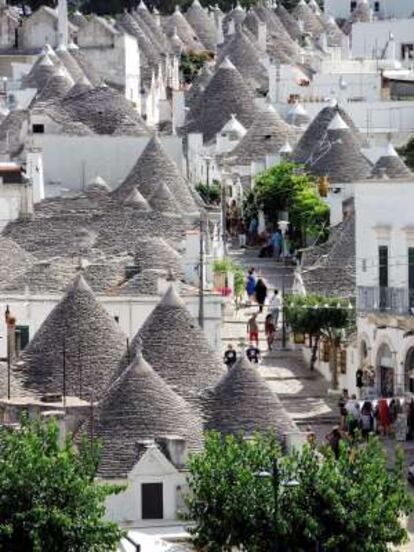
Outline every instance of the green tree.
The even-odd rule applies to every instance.
[[[37,420],[30,421],[27,417],[23,417],[19,430],[10,430],[4,427],[0,428],[0,550],[43,552],[67,551],[78,552],[105,552],[116,549],[123,534],[118,526],[103,519],[105,496],[121,491],[121,487],[99,484],[94,481],[97,471],[99,451],[96,445],[84,443],[77,452],[70,438],[60,444],[58,426],[53,420],[48,423]]]
[[[409,167],[410,169],[414,170],[414,137],[412,137],[405,146],[402,146],[402,147],[398,149],[398,152],[402,157],[405,162]]]
[[[310,335],[313,339],[313,352],[311,362],[311,370],[314,365],[318,344],[321,337],[327,339],[330,345],[330,368],[332,376],[332,383],[335,390],[338,386],[338,374],[337,361],[338,351],[344,331],[349,329],[355,323],[355,312],[350,302],[341,298],[320,296],[316,294],[310,294],[308,295],[291,295],[287,297],[284,305],[287,322],[294,332],[305,333]]]
[[[319,197],[314,179],[299,166],[293,163],[285,161],[259,174],[256,178],[254,190],[255,202],[257,206],[263,210],[268,220],[276,223],[278,212],[285,211],[289,212],[290,221],[293,226],[295,236],[300,245],[305,245],[307,237],[327,237],[327,229],[329,218],[329,206]]]
[[[300,552],[318,550],[322,552],[386,552],[390,544],[399,545],[405,541],[407,535],[400,518],[412,511],[412,500],[407,493],[403,473],[403,457],[399,451],[393,469],[388,470],[386,454],[377,438],[372,438],[366,443],[342,443],[338,460],[329,448],[323,447],[320,452],[306,445],[300,453],[282,457],[280,449],[271,435],[259,436],[249,439],[230,436],[224,438],[213,432],[207,435],[204,451],[190,459],[189,472],[188,518],[196,522],[193,531],[195,544],[207,552],[229,551],[236,547],[253,552],[289,551]]]

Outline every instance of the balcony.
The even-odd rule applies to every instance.
[[[357,298],[357,310],[360,312],[383,312],[384,314],[407,315],[412,315],[414,311],[414,289],[393,287],[359,286]]]

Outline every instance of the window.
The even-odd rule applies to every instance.
[[[404,59],[413,59],[414,57],[414,43],[403,43],[401,46],[401,58]]]
[[[43,134],[44,132],[44,124],[33,124],[32,126],[32,130],[33,134]]]
[[[362,260],[362,271],[365,272],[366,272],[367,268],[367,262],[365,258],[363,259]]]
[[[410,308],[414,307],[414,247],[409,247],[408,250],[408,277],[409,299],[409,304]]]
[[[357,5],[357,1],[351,1],[350,5],[350,9],[351,13],[356,9]]]
[[[116,323],[119,323],[119,316],[114,316],[114,319]]]
[[[142,519],[163,519],[163,483],[142,483],[141,488]]]
[[[387,306],[388,270],[388,246],[379,246],[378,250],[379,266],[379,305],[380,309],[385,309]]]
[[[377,14],[380,10],[380,3],[381,2],[377,1],[375,2],[374,3],[374,10]]]

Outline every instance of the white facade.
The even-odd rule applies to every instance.
[[[374,17],[388,18],[393,17],[400,18],[409,17],[414,13],[414,8],[412,0],[368,0]],[[324,11],[336,18],[342,18],[347,19],[350,15],[353,8],[359,0],[353,2],[350,0],[324,0]]]
[[[110,495],[106,501],[106,518],[119,523],[124,526],[138,527],[149,523],[149,520],[142,520],[142,485],[148,483],[162,484],[163,520],[176,520],[183,509],[183,496],[186,486],[186,472],[180,471],[172,464],[156,446],[148,447],[144,454],[128,475],[127,480],[110,480],[109,482],[128,486],[126,490],[117,495]]]
[[[46,134],[35,136],[35,144],[42,149],[43,158],[45,193],[47,197],[58,196],[67,191],[73,192],[84,190],[89,182],[98,175],[102,177],[112,189],[117,188],[130,171],[143,151],[149,140],[149,136],[116,136],[102,135],[82,136],[54,135],[47,126],[45,130]],[[181,170],[183,169],[183,159],[181,139],[176,136],[161,136],[160,138],[168,154]],[[38,122],[33,117],[32,123]]]
[[[352,28],[352,57],[357,58],[380,59],[385,56],[390,56],[389,46],[390,34],[393,38],[395,43],[395,52],[397,60],[414,60],[414,17],[410,19],[398,19],[375,21],[367,23],[361,22],[354,24]],[[411,1],[412,9],[414,13],[414,5]]]
[[[122,296],[116,297],[97,294],[97,298],[111,316],[117,319],[121,329],[126,335],[131,340],[161,299],[161,296],[140,296],[134,297]],[[61,295],[46,294],[40,295],[28,294],[14,294],[0,295],[0,312],[4,314],[7,304],[16,317],[18,325],[24,325],[29,326],[29,337],[32,338],[51,311],[61,299]],[[204,329],[206,336],[214,350],[221,350],[222,300],[220,296],[206,294],[204,300]],[[196,321],[198,315],[198,296],[183,295],[182,297],[187,307]],[[0,357],[6,357],[6,340],[0,338]],[[0,336],[6,335],[6,327],[4,317],[0,316]]]
[[[387,395],[396,394],[401,395],[410,391],[410,380],[413,376],[414,338],[410,333],[414,326],[411,308],[413,297],[414,216],[411,209],[407,208],[414,200],[414,182],[386,181],[385,182],[359,183],[355,188],[356,232],[356,267],[358,322],[358,336],[359,366],[364,363],[373,366],[376,375],[375,384],[375,393]]]

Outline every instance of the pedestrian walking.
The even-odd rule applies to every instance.
[[[346,421],[347,411],[345,407],[349,399],[348,391],[347,389],[343,389],[342,394],[338,402],[338,408],[339,406],[341,424],[340,425],[341,429],[345,429],[346,427]]]
[[[266,301],[267,295],[267,287],[263,279],[259,278],[257,281],[255,289],[255,294],[256,300],[259,305],[259,309],[260,313],[263,312],[263,307]]]
[[[248,298],[248,303],[250,304],[254,298],[256,286],[256,281],[255,270],[256,269],[252,268],[248,271],[248,275],[246,283],[246,290]]]
[[[248,229],[248,244],[251,245],[255,245],[257,240],[258,225],[258,221],[257,217],[253,217],[250,221],[250,223]]]
[[[274,289],[274,294],[271,299],[269,304],[270,312],[272,316],[275,328],[277,331],[279,317],[281,308],[282,308],[282,299],[277,289]]]
[[[336,459],[339,459],[340,453],[340,444],[343,439],[344,439],[344,435],[343,434],[338,426],[335,426],[325,437],[325,438],[329,444],[333,452]]]
[[[352,438],[355,434],[355,430],[359,427],[360,419],[360,410],[358,402],[355,394],[353,394],[346,404],[345,407],[347,414],[347,419],[346,419],[348,431]]]
[[[228,369],[230,370],[236,362],[237,360],[237,354],[232,345],[230,344],[229,344],[224,354],[224,362]]]
[[[249,319],[247,323],[247,327],[248,337],[250,343],[256,343],[257,348],[258,347],[259,341],[259,327],[257,321],[257,313],[254,313]]]
[[[361,411],[361,431],[363,436],[367,439],[369,435],[373,430],[374,412],[373,407],[371,401],[365,401],[362,406]]]
[[[250,362],[255,363],[253,364],[258,364],[261,356],[260,350],[259,350],[258,346],[254,346],[252,342],[250,344],[246,350],[246,356]]]
[[[274,324],[272,314],[268,314],[266,317],[265,322],[265,332],[267,340],[268,347],[268,351],[271,351],[275,336],[276,329]]]
[[[239,247],[242,248],[246,248],[246,226],[243,218],[240,218],[238,224],[238,231]]]
[[[358,398],[361,399],[362,398],[363,378],[363,371],[360,367],[356,372],[356,385],[358,394]]]

